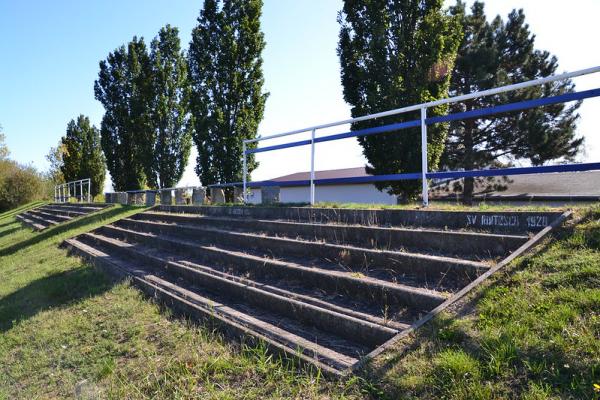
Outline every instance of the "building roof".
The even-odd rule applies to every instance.
[[[357,167],[351,168],[319,171],[315,171],[315,179],[331,179],[355,177],[369,176],[371,175],[366,172],[365,167]],[[310,170],[305,172],[300,172],[282,176],[270,180],[270,181],[283,182],[293,181],[310,180]]]

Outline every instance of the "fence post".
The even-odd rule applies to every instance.
[[[421,135],[422,157],[422,196],[423,206],[426,207],[428,206],[428,184],[427,180],[428,164],[427,133],[427,127],[426,123],[427,113],[427,108],[423,107],[421,110]]]
[[[310,184],[310,204],[313,205],[315,204],[315,187],[314,183],[315,177],[314,163],[315,159],[315,141],[314,143],[315,137],[315,129],[313,129],[311,135],[311,161]]]
[[[88,203],[91,203],[91,179],[88,179],[88,196],[87,194],[88,199]]]
[[[246,147],[246,143],[247,142],[243,141],[243,201],[245,205],[247,202],[247,160]]]

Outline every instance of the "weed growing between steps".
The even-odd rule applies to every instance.
[[[408,340],[409,349],[403,353],[389,351],[372,366],[372,380],[383,381],[383,389],[390,397],[467,399],[471,400],[507,398],[540,399],[570,398],[575,399],[599,399],[600,394],[595,387],[600,381],[600,207],[585,214],[585,223],[556,232],[559,241],[552,242],[539,254],[521,260],[477,291],[475,305],[462,319],[454,319],[448,314],[438,318],[418,332],[416,340]]]
[[[143,210],[144,209],[117,206],[37,233],[22,227],[11,212],[0,215],[0,399],[71,398],[76,394],[104,398],[220,398],[360,398],[368,387],[357,378],[341,382],[327,382],[315,371],[295,372],[291,366],[267,354],[263,347],[237,346],[223,339],[214,331],[177,318],[170,318],[168,310],[157,306],[126,282],[114,284],[105,275],[57,247],[64,239]]]

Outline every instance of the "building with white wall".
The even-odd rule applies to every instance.
[[[341,184],[321,184],[315,186],[315,202],[324,202],[355,203],[376,204],[397,204],[397,200],[396,196],[390,195],[377,189],[374,184],[368,183],[345,183]],[[310,180],[310,171],[291,174],[279,177],[269,180],[271,182],[281,182],[279,198],[281,203],[306,203],[310,202],[310,187],[304,183],[293,184],[296,182],[305,182]],[[315,180],[369,176],[363,167],[320,171],[315,171]],[[260,188],[252,188],[247,201],[254,204],[258,204],[262,202]]]

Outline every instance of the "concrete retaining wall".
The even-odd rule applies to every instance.
[[[493,232],[505,232],[518,233],[539,231],[550,224],[562,214],[558,212],[535,212],[449,211],[397,210],[371,210],[337,209],[298,207],[254,207],[234,206],[230,207],[210,206],[165,207],[159,206],[162,211],[193,213],[217,216],[234,216],[264,219],[276,219],[324,223],[328,222],[350,224],[393,226],[414,226],[438,228],[459,229],[468,228],[474,230]]]

